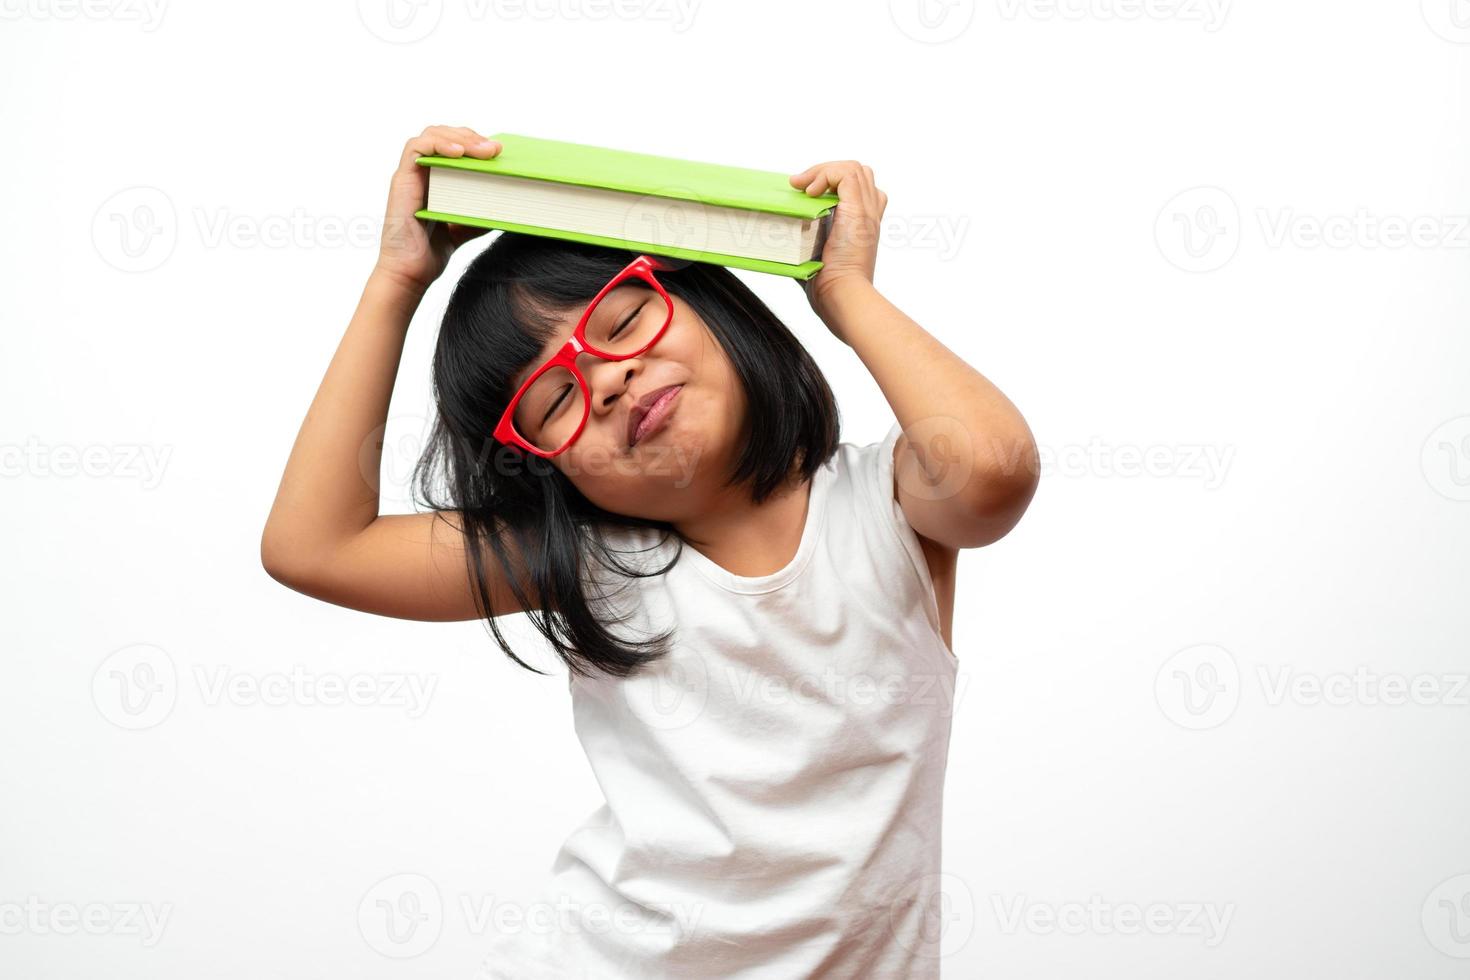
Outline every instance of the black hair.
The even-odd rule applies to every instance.
[[[670,523],[611,513],[591,503],[551,461],[496,442],[490,431],[513,395],[512,379],[539,356],[558,322],[555,312],[584,305],[638,253],[503,231],[470,263],[451,294],[440,327],[431,373],[437,413],[426,449],[414,468],[418,495],[436,511],[459,511],[478,610],[504,653],[527,670],[545,674],[516,655],[496,624],[485,573],[486,544],[531,623],[571,671],[584,676],[600,671],[623,678],[666,653],[670,632],[640,642],[614,637],[585,591],[584,555],[621,575],[643,577],[665,573],[682,554],[683,541],[670,564],[649,573],[619,563],[600,531],[602,527],[651,528],[663,532],[659,544],[679,536]],[[759,504],[792,478],[794,467],[806,481],[836,452],[841,424],[835,398],[822,372],[797,338],[745,284],[722,265],[675,261],[676,269],[654,273],[662,285],[698,313],[728,357],[747,397],[742,447],[726,485],[749,484],[752,503]],[[443,469],[446,499],[438,499],[432,477]],[[523,564],[518,566],[500,535],[510,535]]]

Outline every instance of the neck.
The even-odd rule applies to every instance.
[[[725,487],[715,500],[687,519],[672,522],[673,527],[688,544],[733,574],[752,577],[768,574],[783,568],[796,556],[807,520],[811,483],[794,474],[785,485],[759,505],[750,501],[748,486]]]

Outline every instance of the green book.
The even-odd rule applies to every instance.
[[[787,174],[504,133],[489,136],[503,146],[495,158],[422,156],[417,163],[431,169],[426,206],[415,213],[421,218],[544,236],[805,279],[821,270],[820,257],[839,198],[831,192],[814,198],[790,184]]]

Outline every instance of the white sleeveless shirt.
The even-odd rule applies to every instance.
[[[480,976],[497,980],[654,980],[658,978],[939,978],[941,811],[958,661],[943,642],[934,588],[921,547],[893,494],[895,422],[883,440],[862,447],[845,442],[813,477],[800,546],[788,566],[765,576],[735,576],[689,545],[666,575],[630,580],[609,607],[628,617],[618,634],[643,637],[676,627],[669,654],[627,679],[569,677],[576,731],[607,801],[567,838],[523,921],[494,935]],[[619,554],[624,563],[660,569],[679,546],[672,536],[660,547],[656,530],[607,532],[614,548],[653,548],[643,555]]]

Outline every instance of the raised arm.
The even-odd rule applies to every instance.
[[[468,569],[465,538],[456,512],[380,516],[377,482],[383,429],[409,323],[426,289],[441,272],[454,248],[483,230],[436,224],[430,228],[412,213],[423,205],[425,173],[414,161],[424,154],[494,156],[501,147],[464,128],[433,126],[407,142],[391,184],[380,255],[298,433],[261,538],[261,562],[271,577],[295,590],[335,604],[397,618],[444,621],[479,618],[473,582]],[[481,549],[494,614],[523,611],[489,547]]]
[[[1002,538],[1021,518],[1034,496],[1039,480],[1039,459],[1035,440],[1021,413],[995,385],[896,307],[872,283],[886,194],[876,188],[871,168],[847,159],[818,164],[788,178],[793,185],[815,196],[835,187],[840,201],[818,275],[802,285],[813,308],[834,335],[853,348],[882,390],[904,432],[895,444],[895,494],[911,527],[920,535],[950,549],[981,547]]]

